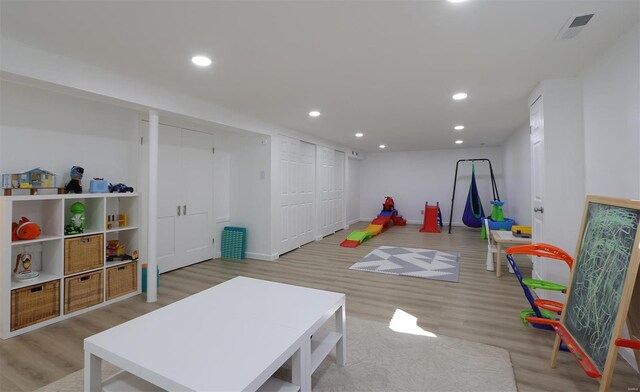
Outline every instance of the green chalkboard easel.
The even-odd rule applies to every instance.
[[[561,341],[565,343],[589,376],[600,379],[600,391],[608,391],[612,378],[619,347],[640,348],[640,285],[638,273],[640,262],[640,201],[627,200],[593,196],[588,196],[585,205],[581,228],[567,294],[567,298],[560,322],[550,321],[557,333],[550,365],[554,369]],[[623,329],[626,321],[632,339],[622,339]],[[635,352],[636,360],[640,367],[640,354]]]

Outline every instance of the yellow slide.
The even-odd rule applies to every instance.
[[[376,236],[381,233],[383,226],[383,225],[370,224],[367,228],[363,230],[363,231],[371,233],[372,236]]]

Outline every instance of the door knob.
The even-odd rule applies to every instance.
[[[181,216],[181,210],[180,206],[177,206],[177,216]]]
[[[183,215],[187,215],[187,207],[185,204],[183,207]]]
[[[544,208],[542,207],[536,208],[538,207],[534,207],[533,211],[536,212],[544,213]]]

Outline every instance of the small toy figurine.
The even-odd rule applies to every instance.
[[[36,239],[40,236],[41,232],[41,228],[36,223],[32,222],[28,219],[26,217],[22,217],[19,222],[12,222],[12,241],[25,240],[32,240]]]
[[[71,235],[84,233],[85,227],[85,217],[84,213],[85,211],[85,207],[81,202],[76,202],[71,205],[70,209],[71,215],[70,224],[65,226],[65,235]]]
[[[73,166],[70,171],[71,181],[65,185],[65,193],[82,193],[82,187],[81,182],[84,172],[84,168],[77,166]]]
[[[137,261],[139,258],[139,254],[138,250],[134,250],[132,253],[132,260]]]
[[[21,281],[25,281],[34,279],[39,276],[39,272],[30,270],[31,265],[32,255],[25,251],[17,255],[16,260],[15,266],[13,270],[14,276],[16,280]]]

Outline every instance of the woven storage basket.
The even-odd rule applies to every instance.
[[[135,262],[125,264],[113,267],[107,269],[106,290],[106,300],[108,300],[133,292],[137,290],[137,263]]]
[[[49,282],[17,289],[11,291],[11,325],[10,330],[13,331],[56,317],[60,315],[60,281],[56,280]]]
[[[65,314],[80,310],[103,302],[104,287],[103,270],[97,271],[65,278],[64,310]]]
[[[64,274],[67,275],[85,271],[98,268],[104,266],[104,242],[102,233],[97,235],[92,235],[65,239],[64,260]]]
[[[239,259],[245,259],[246,242],[246,228],[236,227],[224,227],[222,235],[221,252],[222,258]]]

